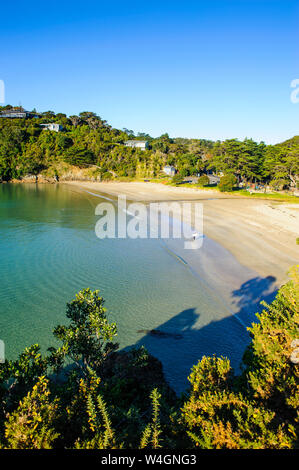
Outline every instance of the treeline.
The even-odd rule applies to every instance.
[[[283,189],[291,186],[296,187],[299,181],[299,138],[298,136],[279,144],[266,146],[263,142],[257,143],[250,139],[245,139],[242,143],[236,139],[232,139],[221,142],[216,142],[213,149],[213,154],[211,160],[211,165],[217,172],[221,171],[225,174],[231,173],[243,182],[250,182],[257,181],[270,183],[274,189]]]
[[[272,304],[264,306],[263,312],[257,316],[259,321],[249,329],[252,341],[244,355],[241,375],[235,376],[227,358],[204,357],[193,368],[189,377],[190,387],[181,397],[177,397],[164,380],[161,364],[143,348],[118,353],[115,341],[116,325],[108,321],[102,300],[97,291],[82,290],[67,307],[67,325],[58,325],[53,334],[61,346],[50,348],[47,355],[42,355],[37,344],[25,350],[16,361],[6,360],[0,367],[0,446],[5,449],[68,448],[100,449],[143,448],[191,449],[195,446],[206,449],[217,448],[298,448],[299,352],[298,328],[299,316],[299,267],[291,269],[291,280],[281,288]]]
[[[217,174],[232,174],[241,182],[270,182],[274,189],[281,189],[298,186],[299,174],[299,136],[295,137],[283,143],[275,145],[267,145],[248,139],[241,141],[237,139],[229,139],[222,142],[198,139],[170,138],[168,134],[164,134],[157,138],[152,138],[149,134],[139,133],[135,135],[133,131],[127,129],[119,130],[112,127],[104,120],[93,112],[83,112],[76,116],[66,116],[65,114],[49,111],[40,114],[40,118],[20,119],[0,118],[0,179],[8,181],[13,178],[21,178],[27,174],[36,175],[42,173],[59,178],[62,163],[90,170],[91,177],[98,179],[160,177],[163,166],[167,164],[175,166],[180,176],[201,175],[211,171]],[[127,147],[123,144],[129,139],[148,140],[150,147],[148,151]],[[40,125],[53,122],[63,125],[63,130],[57,133],[42,129]],[[0,107],[0,111],[11,107]]]

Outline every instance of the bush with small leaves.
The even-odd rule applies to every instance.
[[[95,370],[99,369],[109,354],[117,349],[118,345],[112,342],[117,333],[116,324],[108,322],[104,306],[104,299],[98,295],[99,291],[92,292],[88,287],[79,292],[71,303],[67,304],[67,309],[66,316],[71,320],[68,326],[57,326],[54,331],[54,336],[58,339],[62,341],[62,345],[59,349],[50,348],[51,354],[50,361],[53,366],[59,369],[63,364],[64,359],[67,357],[73,361],[85,374],[88,366]]]
[[[183,182],[184,178],[181,174],[177,173],[178,174],[175,174],[172,178],[171,182],[176,185],[181,184]]]
[[[201,175],[198,179],[198,185],[202,187],[205,186],[209,185],[209,179],[207,175]]]
[[[44,377],[40,377],[38,381],[33,388],[21,402],[16,410],[9,415],[5,427],[5,448],[20,449],[48,449],[53,448],[55,442],[59,435],[55,429],[55,422],[58,416],[58,398],[51,399],[49,388],[48,389],[49,380]]]
[[[220,178],[220,181],[218,187],[221,192],[229,192],[233,191],[234,186],[237,184],[237,178],[232,174],[227,174]]]

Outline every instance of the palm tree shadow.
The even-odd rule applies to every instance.
[[[190,369],[204,356],[223,356],[228,357],[234,370],[238,372],[243,354],[250,341],[250,337],[247,328],[254,321],[258,321],[255,315],[256,312],[261,310],[260,301],[265,300],[270,303],[276,295],[275,277],[269,276],[265,278],[257,277],[242,284],[240,288],[231,293],[233,304],[236,308],[236,313],[218,320],[209,320],[204,311],[200,312],[198,308],[188,308],[175,315],[169,320],[153,330],[145,330],[139,331],[145,335],[133,346],[137,347],[145,346],[149,352],[162,362],[166,379],[177,393],[183,392],[188,385],[187,377],[190,373]]]

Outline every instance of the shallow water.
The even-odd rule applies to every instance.
[[[54,343],[52,332],[54,326],[65,322],[65,304],[73,298],[76,292],[85,287],[99,290],[105,299],[109,318],[118,324],[118,339],[121,348],[143,344],[162,361],[167,379],[177,392],[183,391],[187,384],[186,378],[192,366],[205,354],[227,355],[236,369],[249,339],[245,326],[252,321],[252,307],[246,307],[255,288],[254,302],[258,303],[263,293],[271,291],[271,280],[262,280],[241,266],[224,250],[215,243],[205,239],[203,249],[194,254],[189,250],[182,251],[182,243],[178,241],[165,242],[155,239],[97,239],[94,229],[98,217],[93,213],[100,199],[94,194],[77,190],[64,185],[19,185],[1,184],[0,189],[0,256],[1,262],[0,277],[0,338],[5,341],[6,358],[15,358],[25,347],[38,342],[44,351]],[[153,336],[144,332],[156,328],[171,335]],[[216,256],[224,261],[217,270]],[[187,264],[180,262],[176,254],[186,260]],[[226,269],[228,274],[225,278],[221,274]]]

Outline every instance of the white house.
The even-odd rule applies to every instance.
[[[0,112],[0,117],[3,118],[18,118],[22,119],[25,118],[40,117],[37,113],[24,110],[25,109],[20,106],[19,107],[15,107],[6,109]]]
[[[45,124],[41,124],[40,126],[44,128],[44,129],[48,129],[48,130],[57,132],[62,131],[63,127],[59,124],[53,123],[49,123]]]
[[[163,171],[166,175],[170,176],[174,176],[176,174],[176,170],[174,166],[169,165],[165,165],[167,166],[164,166]]]
[[[125,146],[131,147],[134,148],[138,148],[142,150],[145,150],[149,148],[149,146],[148,141],[140,141],[134,140],[130,140],[125,142]]]

